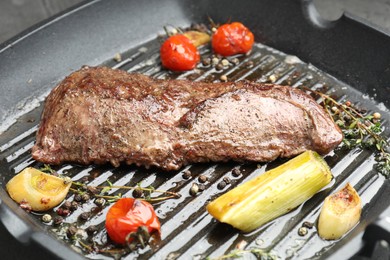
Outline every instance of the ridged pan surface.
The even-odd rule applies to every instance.
[[[123,166],[116,168],[109,165],[101,166],[92,165],[87,167],[70,164],[54,167],[59,173],[70,177],[75,181],[83,181],[90,186],[107,185],[108,181],[114,185],[147,186],[151,185],[157,189],[178,192],[182,197],[153,204],[161,223],[161,242],[124,255],[123,259],[191,259],[214,258],[225,254],[238,247],[251,248],[260,248],[282,259],[296,259],[319,258],[340,241],[323,241],[317,234],[316,223],[322,203],[326,196],[350,182],[356,188],[362,199],[363,205],[362,224],[370,204],[387,180],[373,169],[375,154],[370,150],[353,149],[349,150],[339,148],[324,157],[332,170],[334,179],[330,185],[303,204],[289,213],[248,234],[242,233],[226,224],[219,223],[208,214],[205,208],[208,202],[240,184],[284,162],[280,160],[267,164],[245,163],[215,163],[190,165],[177,172],[162,172],[156,169],[146,169],[133,166]],[[320,89],[342,101],[348,100],[370,112],[379,111],[387,125],[389,112],[374,100],[313,67],[300,61],[297,57],[288,55],[266,46],[257,43],[249,55],[238,56],[239,64],[230,65],[221,70],[200,64],[195,70],[180,74],[175,74],[162,69],[159,58],[159,40],[155,39],[121,54],[122,61],[108,60],[104,65],[132,72],[138,72],[158,78],[185,78],[196,81],[217,82],[223,74],[229,81],[248,80],[260,82],[270,82],[289,85],[293,87],[304,86],[314,89]],[[88,258],[95,259],[111,259],[116,254],[90,252],[78,242],[67,238],[65,234],[66,227],[72,224],[79,228],[81,240],[84,244],[101,246],[107,243],[107,236],[104,226],[105,215],[110,206],[97,207],[92,198],[65,218],[63,224],[59,226],[41,223],[41,214],[31,214],[33,221],[54,238],[65,241],[71,248]],[[16,124],[3,134],[0,140],[1,166],[3,172],[2,187],[16,173],[29,166],[40,168],[42,164],[33,160],[30,154],[30,150],[34,143],[43,105],[22,117]],[[300,236],[297,231],[305,221],[315,223],[306,236]],[[195,196],[189,194],[193,183],[201,184],[205,188]],[[92,237],[88,237],[84,230],[91,225],[96,225],[99,231]],[[127,197],[133,194],[129,190],[113,189],[109,195],[121,194]],[[92,213],[87,221],[80,221],[78,216],[84,212]],[[211,56],[209,47],[202,47],[201,51],[203,56]],[[227,177],[231,182],[221,189],[218,184]],[[349,236],[355,234],[363,229],[365,225],[359,224]],[[205,183],[198,182],[200,174],[208,177]],[[72,201],[75,196],[71,193],[66,200]],[[58,207],[48,213],[54,217]],[[183,175],[187,170],[192,174],[188,178]],[[18,135],[13,135],[13,129],[19,129]],[[241,174],[233,174],[233,169],[238,169]]]

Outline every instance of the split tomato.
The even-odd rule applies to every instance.
[[[184,35],[178,34],[170,37],[163,43],[160,49],[160,55],[163,66],[168,69],[175,71],[184,71],[193,69],[200,60],[200,56],[198,51],[194,44]]]
[[[150,235],[155,232],[160,233],[160,223],[153,208],[151,204],[145,201],[132,198],[122,198],[115,203],[109,210],[106,216],[106,220],[105,224],[107,232],[109,236],[115,243],[122,244],[126,244],[126,242],[131,242],[129,234],[133,232],[137,232],[138,228],[142,226],[146,227]]]
[[[229,56],[237,54],[242,54],[246,53],[251,50],[254,42],[254,36],[252,32],[246,27],[242,23],[234,22],[230,24],[225,24],[219,27],[213,35],[212,38],[212,47],[215,53],[219,54],[223,56]]]

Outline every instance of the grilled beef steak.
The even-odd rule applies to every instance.
[[[270,161],[280,157],[290,157],[309,149],[325,154],[337,146],[342,140],[342,133],[325,111],[307,94],[291,87],[242,81],[234,83],[215,83],[193,82],[182,80],[160,80],[137,74],[101,67],[85,67],[64,79],[50,94],[47,98],[35,145],[32,149],[32,156],[36,160],[51,164],[60,164],[64,162],[75,162],[83,164],[111,162],[116,167],[122,162],[146,166],[155,166],[168,170],[175,170],[186,164],[197,162],[234,160],[239,161]]]

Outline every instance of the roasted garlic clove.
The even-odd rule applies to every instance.
[[[358,223],[360,219],[362,206],[360,197],[354,188],[348,183],[347,183],[345,187],[339,191],[335,193],[330,195],[326,198],[319,217],[318,226],[318,233],[320,237],[327,240],[338,239],[340,238],[350,230]]]
[[[183,33],[183,35],[190,39],[190,40],[194,46],[198,47],[205,44],[209,43],[211,40],[211,36],[208,34],[204,32],[195,31],[191,30],[192,31],[187,31]]]
[[[213,217],[222,222],[227,223],[245,232],[249,232],[274,219],[290,211],[302,203],[310,198],[330,182],[332,177],[329,167],[320,155],[312,151],[307,151],[280,166],[264,173],[256,178],[245,183],[239,186],[219,197],[207,205],[207,210]]]
[[[12,199],[26,208],[35,211],[46,211],[60,204],[65,198],[71,185],[71,181],[48,174],[45,173],[34,168],[29,167],[13,177],[6,185],[6,188],[9,194]]]

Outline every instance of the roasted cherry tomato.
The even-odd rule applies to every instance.
[[[200,60],[200,56],[197,49],[186,36],[179,34],[170,37],[161,45],[160,53],[162,64],[165,68],[175,71],[184,71],[193,69]]]
[[[107,232],[109,236],[115,243],[122,244],[126,244],[126,242],[131,242],[131,240],[125,241],[128,235],[133,232],[137,232],[138,227],[145,226],[150,234],[156,232],[160,235],[160,223],[153,208],[151,204],[145,201],[132,198],[122,198],[115,203],[109,210],[106,216],[106,220],[105,224]]]
[[[241,54],[246,53],[251,50],[254,42],[254,37],[252,32],[246,27],[242,24],[238,22],[234,22],[230,24],[225,24],[219,27],[213,35],[212,38],[212,47],[215,53],[225,56],[229,56],[237,54]]]

